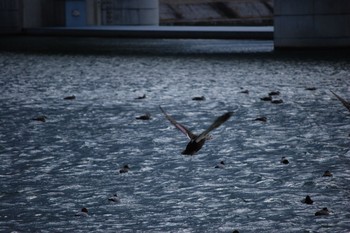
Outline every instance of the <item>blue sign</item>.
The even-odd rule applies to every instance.
[[[66,6],[66,26],[69,27],[73,27],[86,26],[86,4],[85,0],[67,0],[66,3],[65,8]]]

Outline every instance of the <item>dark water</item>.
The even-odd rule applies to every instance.
[[[350,154],[349,150],[350,114],[332,94],[331,90],[350,100],[350,61],[348,56],[329,53],[273,52],[272,41],[190,40],[150,40],[39,38],[6,38],[1,40],[0,67],[0,151],[1,155],[0,176],[0,232],[232,232],[235,228],[242,232],[348,232],[350,228]],[[158,108],[159,104],[180,122],[197,132],[201,132],[218,116],[227,111],[234,111],[235,115],[221,127],[212,132],[213,140],[207,142],[200,152],[191,158],[180,154],[188,140],[166,120]],[[284,100],[281,105],[259,100],[270,91],[280,91],[280,95],[273,98]],[[314,216],[315,212],[326,206],[332,211],[329,216]],[[83,207],[89,208],[89,217],[76,217],[75,213]],[[305,205],[300,201],[308,194],[314,201],[314,205]],[[107,199],[116,192],[120,197],[120,203],[112,203]],[[147,113],[151,114],[151,121],[141,121],[134,118]],[[123,175],[117,172],[125,164],[129,164],[131,170]],[[47,116],[46,122],[32,121],[38,114]],[[227,166],[223,169],[213,168],[223,159]],[[206,101],[193,101],[192,96],[206,96]],[[267,116],[267,123],[252,120],[260,116]],[[327,169],[333,173],[333,177],[321,177]],[[76,95],[76,100],[62,100],[68,95]],[[289,164],[279,163],[283,155],[289,160]],[[135,98],[144,94],[147,98],[139,100]],[[312,86],[317,90],[305,90]],[[249,94],[240,93],[249,89]]]

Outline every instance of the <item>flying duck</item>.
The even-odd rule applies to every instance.
[[[346,100],[339,96],[335,93],[332,91],[331,91],[335,96],[343,105],[344,106],[348,109],[349,112],[350,110],[350,102],[346,101]]]
[[[161,110],[164,114],[167,119],[178,129],[187,136],[190,140],[185,149],[182,153],[184,155],[193,155],[201,149],[205,142],[207,140],[211,138],[209,134],[209,132],[217,128],[226,121],[233,115],[233,112],[228,112],[224,114],[219,117],[204,131],[201,134],[197,135],[193,133],[188,129],[186,127],[179,123],[169,115],[165,112],[161,106],[159,106]]]

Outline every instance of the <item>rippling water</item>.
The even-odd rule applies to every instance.
[[[272,42],[213,40],[173,40],[69,39],[55,38],[38,39],[28,38],[23,42],[17,42],[17,52],[0,52],[0,121],[1,125],[0,138],[0,232],[12,232],[232,232],[235,228],[241,232],[348,232],[350,228],[350,154],[349,150],[350,114],[328,90],[332,90],[350,100],[350,61],[348,56],[340,56],[298,53],[290,55],[274,52]],[[180,122],[197,132],[201,132],[218,116],[227,111],[234,111],[235,115],[221,127],[212,132],[213,140],[207,142],[199,153],[192,157],[180,155],[188,140],[166,120],[159,109],[159,105]],[[271,91],[281,91],[277,99],[283,99],[283,104],[273,104],[259,100]],[[315,212],[326,206],[332,211],[331,215],[315,217]],[[83,206],[89,209],[89,217],[83,218],[74,216]],[[116,192],[120,197],[121,203],[111,203],[107,199]],[[308,194],[314,201],[314,205],[305,205],[300,201]],[[151,114],[151,121],[141,121],[134,118],[147,113]],[[125,164],[129,164],[131,170],[123,175],[117,172]],[[252,121],[258,116],[267,116],[267,123]],[[39,115],[47,116],[46,122],[32,121]],[[223,159],[227,166],[223,169],[213,168]],[[321,177],[325,170],[330,170],[334,177]],[[193,101],[192,97],[204,95],[205,101]],[[289,164],[280,164],[282,155],[289,159]],[[62,100],[68,95],[76,95],[76,100]],[[134,99],[145,94],[145,99]],[[312,86],[317,90],[305,90]],[[249,89],[249,94],[240,93]]]

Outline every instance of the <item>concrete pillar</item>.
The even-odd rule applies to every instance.
[[[41,0],[22,0],[23,2],[23,28],[28,28],[41,27],[43,23],[42,22],[42,11]]]
[[[274,0],[274,40],[275,48],[333,48],[350,47],[350,0]]]
[[[159,25],[159,0],[114,0],[112,6],[113,4],[113,23],[119,25]]]
[[[96,26],[101,25],[101,4],[102,0],[86,0],[86,3],[87,25],[92,26]]]
[[[7,34],[20,33],[22,29],[22,4],[21,0],[1,0],[0,3],[0,34]]]

